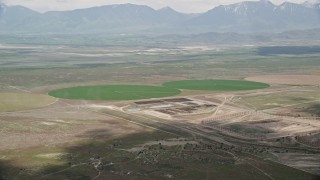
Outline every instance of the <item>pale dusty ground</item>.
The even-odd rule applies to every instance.
[[[4,150],[26,148],[38,146],[66,143],[91,138],[98,138],[111,139],[119,136],[123,136],[129,134],[144,132],[148,130],[140,126],[118,119],[104,115],[98,114],[87,109],[79,106],[64,103],[61,101],[53,105],[40,109],[16,112],[8,112],[0,113],[0,150]]]
[[[296,85],[320,85],[320,76],[314,75],[265,75],[263,76],[257,76],[245,78],[245,79],[249,81],[253,81],[262,82],[270,84],[277,84]]]
[[[320,155],[316,155],[312,154],[308,155],[309,154],[288,153],[283,153],[279,154],[275,153],[274,155],[277,157],[280,162],[293,167],[297,168],[317,174],[320,174]]]

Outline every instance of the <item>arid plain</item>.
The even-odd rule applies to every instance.
[[[94,47],[46,45],[0,45],[0,178],[6,179],[104,179],[108,178],[119,179],[125,178],[138,179],[166,178],[189,179],[229,179],[251,177],[255,179],[281,179],[286,178],[315,179],[320,177],[320,52],[295,54],[275,54],[271,52],[275,45],[269,45],[263,49],[270,47],[269,54],[260,53],[260,45],[246,46],[216,46],[212,45],[165,47],[161,46],[149,47]],[[230,80],[251,81],[268,84],[268,87],[244,90],[230,88],[218,90],[211,90],[205,87],[197,90],[177,88],[181,92],[174,95],[146,99],[136,91],[132,100],[94,100],[58,98],[48,95],[54,90],[76,87],[104,85],[146,85],[163,87],[168,82],[180,80]],[[116,90],[112,93],[121,94],[122,90]]]

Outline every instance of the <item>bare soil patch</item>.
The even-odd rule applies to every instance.
[[[107,139],[111,139],[115,137],[141,132],[147,131],[145,128],[111,117],[99,114],[89,111],[84,108],[79,108],[75,106],[67,106],[57,107],[54,106],[45,108],[21,112],[5,113],[0,113],[0,137],[0,151],[3,150],[27,148],[38,146],[62,144],[81,140],[102,138]]]
[[[275,154],[280,162],[290,166],[293,167],[301,169],[305,171],[320,175],[320,155],[314,154],[309,154],[311,155],[306,154],[292,153],[283,153],[279,154]]]
[[[263,76],[256,76],[245,78],[245,79],[249,81],[253,81],[262,82],[270,84],[276,84],[295,85],[320,85],[320,76],[314,75],[265,75]]]
[[[23,129],[2,128],[0,134],[3,138],[0,139],[0,150],[4,150],[26,148],[38,146],[59,144],[93,138],[96,139],[98,138],[111,139],[115,137],[141,132],[145,131],[145,129],[136,125],[130,124],[126,122],[117,122],[114,120],[107,120],[103,121],[97,121],[93,123],[89,124],[80,124],[65,122],[49,122],[53,124],[52,125],[48,123],[46,124],[40,123],[42,122],[29,121],[29,123],[25,123],[29,128]]]

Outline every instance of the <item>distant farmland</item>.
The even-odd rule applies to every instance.
[[[0,112],[4,112],[17,111],[30,109],[42,107],[49,104],[54,102],[55,98],[45,95],[26,93],[0,93]]]
[[[167,87],[182,89],[197,90],[206,90],[225,91],[249,90],[268,88],[270,86],[268,84],[256,82],[239,80],[185,80],[181,81],[175,81],[164,83],[163,85]]]
[[[148,86],[140,85],[101,85],[99,86],[88,86],[76,87],[54,90],[50,92],[49,91],[49,95],[60,98],[67,99],[72,99],[95,100],[131,100],[142,99],[155,98],[171,96],[175,95],[180,94],[181,91],[173,88],[167,87]]]

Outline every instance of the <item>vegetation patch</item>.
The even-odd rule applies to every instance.
[[[48,93],[50,95],[58,98],[71,99],[94,100],[135,100],[140,99],[157,98],[171,96],[176,95],[181,93],[180,90],[168,87],[149,86],[141,85],[101,85],[97,86],[88,86],[74,87],[62,89],[54,90]]]
[[[313,54],[320,53],[320,47],[318,46],[273,46],[269,47],[259,47],[257,51],[258,54],[263,56],[274,55],[294,55],[309,54]]]
[[[244,125],[246,124],[232,124],[225,127],[233,131],[238,133],[251,134],[264,134],[271,133],[271,131],[270,130],[259,127]]]
[[[54,102],[55,98],[45,95],[34,94],[28,93],[0,93],[0,112],[6,112],[24,110],[42,107]]]
[[[207,90],[226,91],[249,90],[250,90],[267,88],[270,85],[263,83],[240,80],[183,80],[181,81],[177,81],[167,82],[163,84],[164,86],[168,87],[181,89],[198,90]]]

